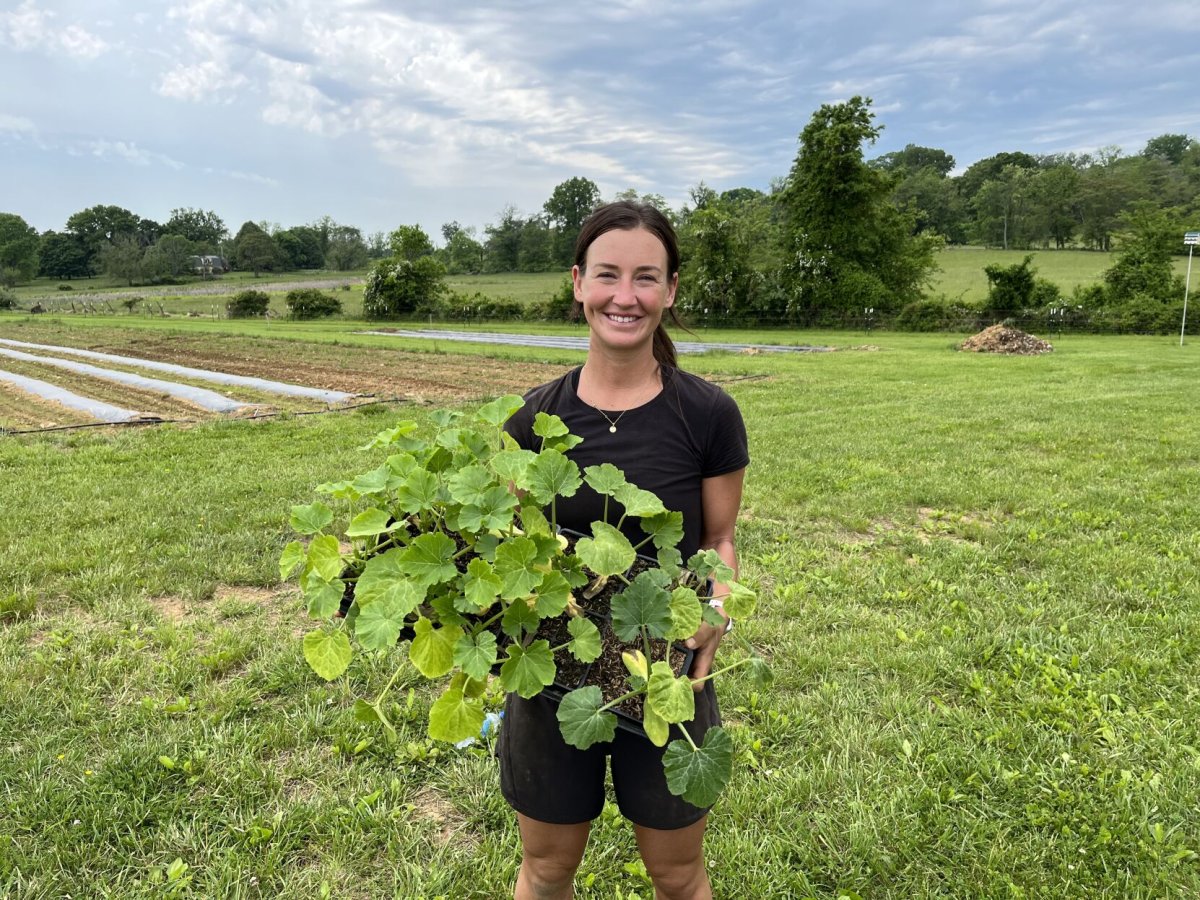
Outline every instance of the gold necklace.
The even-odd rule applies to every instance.
[[[624,415],[629,411],[628,409],[624,410],[614,419],[608,416],[604,411],[597,407],[591,407],[594,409],[610,424],[609,431],[615,434],[617,431],[617,424]]]

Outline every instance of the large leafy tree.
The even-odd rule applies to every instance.
[[[121,236],[132,236],[144,245],[153,241],[142,239],[153,223],[124,208],[113,205],[97,205],[72,214],[66,221],[66,230],[79,238],[87,250],[89,267],[94,270],[101,268],[100,252]]]
[[[952,155],[941,149],[924,147],[909,143],[903,150],[884,154],[870,161],[872,167],[899,174],[909,174],[929,170],[942,177],[948,176],[955,166],[955,160]]]
[[[920,297],[934,267],[934,239],[915,235],[914,216],[890,203],[893,179],[864,162],[863,147],[878,137],[870,100],[856,96],[845,102],[821,106],[801,133],[799,151],[778,201],[784,220],[785,271],[792,291],[788,312],[796,319],[808,322],[833,318],[869,307],[885,313]]]
[[[40,240],[37,231],[20,216],[12,213],[0,213],[0,272],[6,281],[30,280],[38,273],[38,255]]]
[[[162,228],[163,234],[180,235],[197,245],[199,249],[209,253],[213,253],[227,234],[225,223],[215,212],[201,209],[179,208],[172,210],[170,218]]]
[[[1187,134],[1163,134],[1149,140],[1142,151],[1141,155],[1149,159],[1158,159],[1177,165],[1181,163],[1188,150],[1197,143]]]
[[[368,260],[368,247],[361,232],[357,227],[338,224],[334,223],[327,233],[325,247],[325,265],[338,271],[346,271],[364,267]]]
[[[556,262],[563,266],[571,265],[574,246],[583,222],[601,200],[601,194],[597,185],[589,179],[577,176],[560,183],[545,202],[543,208],[556,232],[554,245]]]
[[[51,278],[69,279],[89,276],[91,272],[88,265],[88,253],[80,238],[76,235],[51,231],[44,232],[41,238],[39,253],[40,273]]]
[[[256,278],[263,271],[273,271],[278,268],[281,258],[278,246],[269,234],[260,226],[247,220],[241,227],[234,240],[234,259],[239,269],[253,271]]]
[[[175,278],[193,271],[192,257],[197,254],[197,246],[181,234],[165,234],[157,242],[147,249],[143,259],[143,272],[150,277],[166,277]]]
[[[144,260],[146,249],[135,234],[119,234],[111,243],[107,243],[100,252],[100,260],[104,271],[113,277],[125,280],[131,286],[144,276]]]
[[[525,223],[513,205],[509,204],[502,209],[497,223],[485,227],[487,256],[487,267],[490,271],[507,272],[518,271],[520,266],[521,234]]]
[[[310,226],[299,226],[283,230],[273,236],[283,256],[285,264],[289,269],[321,269],[325,264],[324,240],[321,231]]]
[[[434,253],[435,249],[429,236],[420,226],[415,225],[403,225],[394,230],[389,237],[389,245],[393,256],[412,262]]]

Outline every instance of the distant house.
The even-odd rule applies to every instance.
[[[223,256],[213,255],[195,255],[188,258],[194,274],[209,276],[217,274],[223,274],[231,271],[231,266]]]

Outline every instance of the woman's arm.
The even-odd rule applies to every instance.
[[[700,549],[714,549],[737,576],[738,568],[735,544],[735,527],[742,496],[745,468],[702,480],[702,501],[703,527],[700,544]],[[691,674],[693,678],[703,678],[709,674],[717,648],[724,633],[724,629],[702,624],[696,634],[685,643],[696,651]],[[720,598],[729,591],[723,584],[715,584],[713,597]],[[693,686],[696,691],[702,690],[702,684]]]

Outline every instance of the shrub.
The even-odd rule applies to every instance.
[[[248,289],[239,292],[231,297],[226,306],[227,315],[231,318],[238,318],[262,316],[266,314],[270,300],[268,293],[260,290]]]
[[[1030,298],[1032,307],[1044,307],[1058,305],[1062,300],[1062,291],[1058,285],[1046,279],[1035,278],[1033,290]]]
[[[391,318],[416,312],[423,307],[434,313],[437,301],[445,291],[445,268],[434,257],[426,256],[413,261],[393,258],[380,261],[373,266],[367,276],[363,299],[364,316],[369,319]]]
[[[57,291],[73,291],[73,286],[69,284],[61,283],[57,285]]]
[[[1035,283],[1035,270],[1031,265],[1033,258],[1031,254],[1025,256],[1022,262],[1008,266],[990,265],[983,267],[989,286],[989,292],[984,308],[985,313],[995,318],[1016,314],[1022,310],[1034,305]]]
[[[938,300],[926,299],[909,303],[902,308],[895,321],[894,327],[899,330],[917,332],[931,332],[948,330],[951,324],[951,311],[945,303]]]
[[[290,317],[296,319],[311,319],[341,314],[342,310],[341,299],[328,295],[317,289],[311,288],[302,288],[289,291],[286,296],[286,303]]]
[[[6,290],[0,289],[0,309],[9,310],[16,308],[16,296],[12,293]]]

